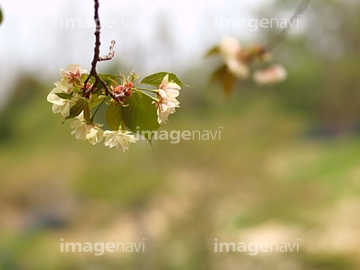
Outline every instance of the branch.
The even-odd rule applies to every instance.
[[[100,61],[105,61],[110,60],[114,57],[115,53],[114,48],[115,44],[115,40],[112,40],[111,42],[110,49],[109,47],[110,51],[107,56],[101,57],[100,55],[99,60]]]
[[[288,34],[291,28],[291,26],[297,18],[297,17],[302,15],[309,5],[309,4],[311,0],[302,0],[302,2],[300,3],[292,17],[291,17],[287,23],[287,24],[286,28],[285,28],[271,39],[265,47],[265,50],[268,52],[272,50],[283,41],[283,40]]]
[[[101,26],[98,12],[99,8],[99,0],[94,0],[94,19],[96,27],[94,34],[95,36],[95,41],[94,54],[93,59],[91,63],[91,70],[89,75],[84,82],[83,93],[83,97],[89,98],[90,94],[96,89],[96,84],[101,83],[104,88],[106,92],[106,95],[110,95],[114,100],[115,98],[114,94],[110,91],[105,82],[101,79],[97,73],[96,68],[98,62],[100,61],[111,60],[115,53],[113,49],[114,49],[115,42],[114,40],[111,42],[110,51],[108,55],[104,57],[99,57],[100,51],[100,44],[101,46],[100,38],[100,34]],[[91,77],[95,77],[95,82],[90,90],[86,90],[86,87]]]

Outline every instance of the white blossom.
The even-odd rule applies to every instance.
[[[253,79],[256,83],[260,85],[273,84],[278,83],[284,81],[287,77],[287,73],[284,67],[278,64],[276,64],[266,69],[257,71],[253,73]]]
[[[171,114],[175,112],[175,108],[180,106],[180,102],[176,99],[179,95],[179,91],[181,88],[179,85],[173,82],[169,82],[169,78],[168,74],[163,78],[162,82],[159,87],[158,94],[158,100],[157,104],[158,108],[157,112],[158,118],[158,124],[167,123],[169,114]]]
[[[239,78],[246,78],[249,76],[249,72],[248,65],[242,58],[242,54],[243,50],[239,42],[235,39],[231,37],[225,37],[221,39],[220,46],[219,45],[220,54],[229,70],[233,75]]]
[[[110,147],[108,148],[116,147],[117,150],[120,151],[122,150],[124,152],[129,149],[130,144],[132,143],[136,143],[137,139],[137,138],[128,131],[123,130],[113,131],[107,130],[104,132],[105,140],[104,145]]]
[[[62,69],[60,71],[61,77],[62,75],[62,80],[61,82],[66,85],[73,85],[80,81],[81,75],[87,72],[86,71],[86,70],[80,68],[82,67],[78,64],[71,64],[69,65],[68,65],[66,70]]]
[[[53,113],[60,113],[65,117],[69,116],[71,106],[75,103],[74,100],[70,99],[63,99],[59,97],[56,93],[67,93],[69,92],[69,88],[65,85],[59,82],[55,82],[55,88],[51,90],[47,97],[47,101],[53,104],[52,109]]]
[[[226,61],[226,64],[231,73],[236,77],[241,78],[246,78],[249,76],[249,72],[248,65],[236,58],[231,58]]]
[[[236,56],[242,49],[239,43],[235,38],[227,36],[226,36],[221,39],[219,48],[220,50],[220,54],[226,59],[236,57]]]
[[[94,123],[88,124],[84,118],[83,114],[80,114],[70,125],[70,127],[74,129],[71,134],[73,135],[74,134],[76,139],[81,140],[87,140],[92,144],[94,145],[98,143],[103,139],[104,133],[102,129],[100,128],[101,124],[96,124]]]

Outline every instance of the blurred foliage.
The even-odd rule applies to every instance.
[[[215,66],[193,65],[182,77],[183,81],[195,88],[180,92],[181,108],[163,128],[167,130],[217,130],[223,126],[221,141],[182,141],[178,144],[172,144],[168,141],[154,141],[154,150],[144,141],[140,141],[124,154],[77,140],[70,134],[71,130],[61,124],[63,120],[61,116],[52,114],[46,96],[52,87],[51,83],[38,81],[35,77],[20,74],[7,104],[0,112],[0,162],[1,166],[0,193],[0,269],[215,269],[337,269],[354,270],[360,267],[359,255],[360,221],[358,216],[360,188],[360,140],[357,133],[360,81],[357,75],[359,52],[357,32],[359,5],[354,2],[346,6],[338,1],[312,1],[306,20],[309,30],[301,34],[291,35],[273,51],[289,70],[289,80],[275,87],[256,88],[251,84],[237,84],[232,99],[226,101],[215,85],[198,80],[206,77]],[[299,253],[263,254],[252,257],[245,253],[213,253],[214,237],[224,241],[257,241],[259,237],[292,242],[302,238]],[[88,242],[105,241],[140,241],[148,239],[145,253],[115,253],[97,257],[90,253],[63,253],[59,252],[60,238],[70,241]],[[266,12],[283,12],[291,1],[282,1]],[[333,20],[341,22],[331,31],[327,29]],[[325,42],[329,37],[340,42],[336,44]]]
[[[1,24],[3,20],[3,16],[1,8],[0,9],[0,24]]]
[[[274,93],[283,106],[291,110],[305,115],[324,131],[318,130],[317,133],[342,133],[357,130],[359,125],[360,101],[360,81],[357,75],[360,65],[358,60],[360,53],[359,39],[360,23],[357,14],[360,9],[360,4],[354,1],[350,4],[339,1],[312,1],[304,17],[300,19],[300,24],[307,26],[303,34],[291,33],[286,40],[277,47],[274,51],[288,69],[291,77],[295,77],[286,84],[280,85]],[[285,11],[289,11],[294,6],[294,1],[283,0],[265,12],[265,14],[281,14]],[[270,36],[275,33],[264,28],[263,36]]]

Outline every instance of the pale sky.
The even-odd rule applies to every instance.
[[[189,2],[176,0],[134,0],[128,1],[102,0],[100,4],[100,17],[102,24],[102,41],[101,54],[107,54],[109,44],[112,39],[116,40],[115,55],[116,60],[148,74],[152,72],[161,70],[178,71],[193,61],[200,61],[207,49],[218,41],[223,35],[231,35],[250,39],[255,37],[256,33],[243,29],[226,28],[220,29],[215,26],[216,18],[251,18],[263,3],[271,3],[273,0],[250,0],[246,1],[232,0],[198,0]],[[89,70],[92,57],[94,39],[92,23],[93,13],[93,1],[85,0],[65,0],[59,1],[37,0],[26,1],[22,0],[1,0],[0,4],[4,15],[3,23],[0,27],[0,48],[1,56],[0,91],[2,95],[8,91],[16,75],[20,70],[30,70],[35,74],[41,74],[41,78],[58,79],[59,70],[72,63],[78,63]],[[163,44],[162,36],[169,36],[170,43]],[[0,97],[0,105],[4,99]],[[102,68],[107,64],[101,63]]]

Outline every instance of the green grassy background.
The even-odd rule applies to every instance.
[[[318,46],[317,34],[323,39],[329,35],[326,24],[319,23],[326,18],[310,15],[309,24],[317,25],[318,29],[288,39],[277,48],[273,55],[288,69],[289,79],[279,86],[259,88],[247,82],[238,84],[231,99],[224,98],[218,85],[207,83],[210,72],[218,64],[209,60],[189,68],[180,78],[193,89],[182,88],[180,97],[181,107],[162,128],[168,130],[217,130],[222,127],[222,139],[213,141],[182,141],[178,144],[172,144],[168,141],[154,141],[153,148],[145,141],[138,142],[124,153],[75,139],[68,124],[62,124],[61,116],[52,114],[46,96],[52,88],[52,82],[40,80],[31,75],[19,74],[7,103],[0,112],[0,269],[215,269],[359,269],[360,233],[360,143],[359,132],[360,92],[358,31],[350,32],[340,31],[350,26],[358,30],[360,25],[354,21],[348,22],[356,5],[351,9],[332,2],[329,8],[336,10],[343,21],[338,30],[329,34],[342,41],[343,53],[335,55]],[[107,253],[101,257],[90,253],[60,253],[60,238],[67,241],[92,242],[146,241],[146,253]],[[220,241],[237,242],[300,242],[300,252],[260,254],[254,257],[244,253],[214,253],[213,248],[215,238]],[[312,9],[323,7],[324,3],[317,2]]]

